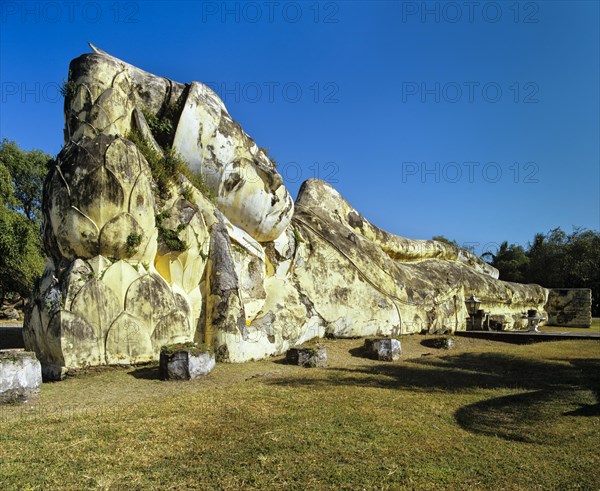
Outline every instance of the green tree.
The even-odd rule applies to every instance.
[[[550,231],[546,234],[538,233],[534,236],[533,242],[529,244],[528,253],[530,260],[530,264],[528,276],[531,281],[542,285],[549,288],[557,287],[566,287],[565,282],[565,272],[564,263],[567,250],[568,235],[560,227]]]
[[[503,241],[495,254],[487,252],[482,255],[482,258],[490,263],[499,270],[499,279],[506,281],[524,283],[530,282],[527,280],[529,264],[529,258],[524,248],[517,244],[510,244],[510,246],[507,241]]]
[[[576,227],[570,235],[559,227],[545,233],[537,233],[526,249],[519,245],[503,242],[495,253],[486,253],[481,256],[498,269],[502,280],[524,283],[536,283],[548,288],[590,288],[592,292],[592,316],[600,316],[600,232]]]
[[[530,260],[528,280],[550,288],[590,288],[592,292],[592,314],[600,317],[600,232],[576,227],[570,235],[560,228],[553,229],[546,234],[537,234],[529,247],[528,253]]]
[[[41,251],[41,241],[38,227],[22,214],[3,207],[0,210],[0,301],[3,301],[5,294],[11,292],[16,292],[25,298],[30,295],[37,278],[41,273],[44,265],[44,261]]]
[[[5,207],[14,204],[13,189],[10,173],[0,159],[0,206],[4,208]]]
[[[14,201],[8,205],[13,210],[22,212],[29,220],[38,222],[41,218],[41,212],[42,190],[45,177],[53,161],[51,156],[39,150],[23,151],[15,142],[3,139],[0,145],[0,160],[9,172],[13,187]]]
[[[36,280],[45,265],[41,249],[40,224],[42,186],[44,177],[51,160],[50,156],[39,151],[24,152],[15,143],[4,139],[0,145],[0,302],[8,292],[15,292],[27,298],[33,289]]]

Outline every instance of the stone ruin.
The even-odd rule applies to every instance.
[[[548,315],[548,323],[552,325],[570,327],[582,327],[587,328],[591,327],[592,321],[592,290],[583,288],[562,288],[558,289],[550,289],[546,306],[546,310]]]
[[[71,368],[110,364],[132,364],[157,360],[162,345],[194,341],[212,345],[220,361],[241,362],[276,355],[315,337],[393,336],[423,332],[451,332],[464,329],[468,315],[464,301],[473,293],[483,301],[492,318],[510,328],[526,327],[520,314],[532,308],[543,314],[548,294],[544,287],[498,281],[498,271],[471,253],[436,241],[412,240],[387,233],[370,223],[327,183],[313,178],[304,182],[294,203],[272,161],[231,117],[220,98],[208,87],[198,82],[183,84],[145,72],[92,46],[93,52],[72,60],[65,90],[65,144],[44,184],[44,239],[48,260],[23,327],[26,348],[35,351],[49,380],[60,378]],[[175,178],[165,179],[155,161],[166,163],[177,153],[187,166],[176,170]]]

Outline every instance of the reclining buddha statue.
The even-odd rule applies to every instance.
[[[472,293],[481,299],[492,320],[507,329],[523,327],[522,312],[533,308],[542,313],[549,293],[543,287],[499,281],[497,270],[469,252],[441,242],[412,240],[387,233],[371,224],[326,182],[314,179],[304,182],[294,203],[272,160],[231,117],[220,98],[207,86],[196,82],[183,84],[145,72],[92,46],[93,51],[71,61],[65,99],[65,143],[44,185],[44,242],[48,257],[45,271],[37,286],[24,327],[26,347],[38,353],[46,378],[60,378],[71,368],[109,364],[130,364],[156,360],[163,345],[193,340],[213,347],[220,361],[240,362],[279,354],[314,337],[388,336],[424,332],[452,332],[465,329],[468,313],[464,302]]]

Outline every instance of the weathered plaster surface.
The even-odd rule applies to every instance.
[[[65,100],[65,145],[44,186],[44,239],[49,258],[25,324],[25,345],[36,352],[48,377],[60,378],[69,368],[103,364],[135,363],[157,359],[162,345],[195,340],[212,345],[220,359],[237,362],[279,354],[317,336],[390,336],[425,331],[434,332],[464,329],[467,315],[464,300],[473,293],[483,301],[486,309],[509,329],[522,326],[521,312],[534,308],[542,313],[548,292],[537,285],[522,285],[497,281],[498,272],[475,255],[435,241],[418,241],[392,235],[373,226],[330,185],[315,179],[305,182],[294,205],[273,162],[228,114],[225,106],[215,93],[201,83],[182,84],[147,73],[94,48],[94,52],[72,60],[69,72],[70,91]],[[159,196],[148,162],[129,137],[135,129],[158,154],[163,153],[143,114],[160,116],[172,107],[179,108],[172,122],[174,130],[171,144],[193,171],[198,172],[215,197],[213,202],[183,176],[171,184],[168,197]],[[184,251],[170,250],[160,238],[158,226],[171,231],[187,246]]]

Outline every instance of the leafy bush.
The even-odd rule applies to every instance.
[[[61,87],[60,86],[59,91],[63,98],[66,98],[74,95],[76,87],[76,86],[75,82],[71,81],[63,80]]]
[[[208,199],[214,203],[215,199],[214,195],[207,185],[205,181],[200,173],[191,171],[184,159],[172,148],[163,149],[164,156],[157,152],[149,142],[135,129],[127,135],[127,138],[136,145],[148,163],[154,180],[157,187],[159,197],[167,200],[170,196],[170,187],[174,184],[179,184],[181,180],[180,175],[185,176],[191,183],[196,188]],[[190,200],[191,198],[191,190],[184,190],[184,198]]]

